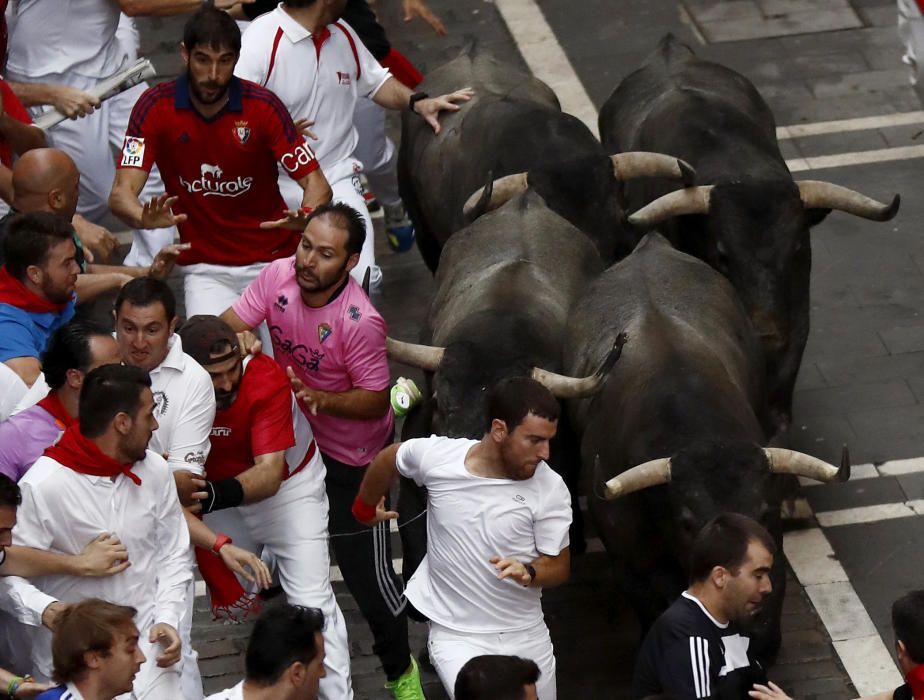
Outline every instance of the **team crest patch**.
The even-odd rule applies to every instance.
[[[247,121],[237,121],[233,132],[235,139],[242,145],[246,144],[250,137],[251,131]]]
[[[332,330],[329,324],[323,323],[318,325],[318,333],[319,341],[323,344],[332,333]]]
[[[145,146],[144,138],[125,136],[123,143],[121,165],[123,167],[142,167],[143,163]]]
[[[356,305],[351,305],[348,309],[348,313],[351,319],[355,322],[359,321],[361,317],[361,313]]]

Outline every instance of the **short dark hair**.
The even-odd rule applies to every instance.
[[[539,667],[533,660],[515,656],[493,655],[482,655],[473,658],[466,662],[460,670],[455,681],[454,692],[456,700],[522,700],[526,697],[525,686],[536,684],[541,674]]]
[[[74,228],[68,220],[50,212],[34,212],[14,216],[7,225],[3,245],[6,268],[13,277],[21,281],[25,278],[28,267],[35,265],[41,267],[46,263],[51,248],[65,240],[73,240]]]
[[[260,615],[251,633],[245,656],[245,675],[247,680],[262,687],[267,687],[276,683],[294,662],[311,663],[318,651],[315,644],[315,634],[324,629],[324,615],[320,609],[281,603],[269,607]]]
[[[366,239],[366,230],[365,219],[356,209],[342,202],[332,202],[320,206],[314,209],[308,218],[306,225],[314,219],[323,216],[329,216],[336,227],[346,231],[348,235],[346,247],[347,255],[360,254]]]
[[[22,501],[21,491],[17,483],[4,474],[0,474],[0,507],[18,507]]]
[[[118,605],[95,598],[91,598],[67,607],[57,618],[52,641],[53,675],[56,681],[63,684],[79,679],[87,669],[84,655],[88,652],[96,652],[108,657],[115,641],[115,634],[133,624],[137,610],[129,606]]]
[[[144,389],[151,387],[151,380],[148,373],[138,367],[116,364],[108,364],[94,369],[85,376],[79,400],[79,421],[80,431],[84,437],[93,438],[103,435],[116,415],[123,412],[135,417],[141,405],[141,396]]]
[[[110,332],[103,326],[90,320],[73,320],[55,331],[50,338],[47,346],[41,357],[42,368],[47,385],[54,391],[60,388],[66,383],[67,370],[76,369],[86,373],[92,361],[90,339],[99,336],[110,336]]]
[[[172,321],[176,314],[176,299],[169,286],[164,281],[145,276],[133,279],[122,287],[114,303],[114,307],[117,317],[125,301],[135,307],[146,307],[159,302],[164,308],[168,322]]]
[[[736,513],[723,513],[713,518],[700,530],[693,543],[690,561],[690,580],[695,583],[706,581],[714,567],[721,566],[735,574],[746,560],[748,547],[751,542],[755,540],[764,546],[771,555],[776,554],[776,544],[769,532],[758,522],[747,516]]]
[[[191,53],[195,46],[206,45],[217,50],[227,48],[236,54],[240,54],[241,44],[241,32],[236,22],[228,13],[216,8],[209,2],[202,5],[186,22],[183,33],[183,43],[187,51]]]
[[[496,419],[504,422],[509,432],[513,431],[524,419],[529,414],[552,421],[557,421],[560,415],[560,405],[550,390],[539,382],[529,377],[511,377],[500,380],[492,387],[487,396],[487,422],[485,430],[490,431],[492,421]]]
[[[924,664],[924,590],[915,590],[906,594],[895,601],[892,606],[891,613],[892,625],[896,639],[902,642],[910,659],[916,664]]]

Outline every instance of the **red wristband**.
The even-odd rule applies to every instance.
[[[313,212],[313,208],[308,206],[302,206],[301,209],[302,212],[309,215]]]
[[[367,522],[373,520],[376,515],[376,507],[367,504],[360,499],[359,495],[357,495],[352,506],[352,513],[357,520],[361,522]]]
[[[215,541],[212,546],[212,550],[217,554],[221,551],[220,550],[224,545],[232,543],[232,539],[228,535],[220,532],[217,536]]]

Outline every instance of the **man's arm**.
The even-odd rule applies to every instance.
[[[5,112],[0,117],[0,134],[10,145],[14,153],[20,155],[32,149],[46,147],[47,143],[44,132],[36,126],[18,121]]]
[[[401,443],[396,443],[386,447],[378,453],[367,469],[354,502],[353,513],[357,520],[371,526],[383,521],[397,518],[399,513],[392,511],[387,511],[384,506],[385,497],[389,490],[397,472],[397,453]]]
[[[139,196],[148,178],[148,171],[138,168],[123,168],[117,170],[115,179],[108,201],[109,206],[115,215],[132,228],[141,229],[166,228],[184,222],[187,217],[184,213],[174,214],[172,208],[178,198],[163,194],[145,203],[140,202]]]
[[[231,543],[222,545],[217,554],[229,569],[262,589],[268,588],[272,583],[272,578],[268,568],[256,554],[236,546]],[[184,509],[185,516],[192,544],[206,551],[214,551],[214,547],[217,541],[218,535],[196,516]]]
[[[287,469],[284,450],[257,456],[252,467],[243,472],[236,477],[243,490],[243,503],[247,504],[261,501],[276,495],[284,479]]]
[[[35,357],[22,356],[9,359],[3,362],[18,375],[28,387],[32,386],[38,378],[42,371],[39,359]]]
[[[303,189],[302,207],[313,209],[330,202],[333,194],[330,186],[321,168],[317,168],[308,174],[298,179],[297,182]]]
[[[500,579],[510,578],[524,587],[535,587],[548,588],[560,585],[566,582],[570,576],[570,550],[567,546],[557,556],[541,555],[530,563],[535,570],[535,577],[531,576],[524,563],[514,559],[495,556],[489,560],[496,568]]]
[[[289,366],[287,372],[297,399],[305,403],[313,415],[320,413],[337,417],[361,420],[377,419],[387,414],[390,405],[389,388],[377,391],[356,388],[341,392],[329,392],[309,388],[297,377]]]
[[[24,106],[28,107],[46,105],[51,105],[61,113],[71,119],[90,115],[100,104],[100,100],[88,92],[66,85],[39,83],[20,83],[9,81],[9,85]]]
[[[197,367],[199,371],[183,378],[192,384],[181,412],[177,418],[170,446],[165,446],[168,462],[172,471],[183,470],[191,470],[201,474],[210,449],[210,434],[216,411],[214,390],[209,374]]]
[[[440,96],[421,99],[415,102],[412,110],[424,119],[433,129],[436,134],[440,133],[441,128],[438,120],[439,112],[444,111],[458,111],[461,107],[454,102],[470,100],[474,95],[474,91],[470,88],[464,88],[457,91]],[[389,77],[372,97],[373,101],[387,109],[401,110],[409,107],[410,97],[414,94],[412,90],[393,77]]]
[[[64,575],[86,577],[97,577],[110,576],[125,570],[130,565],[126,549],[119,539],[108,533],[103,533],[89,543],[79,555],[70,555],[28,547],[13,545],[6,547],[6,556],[0,568],[0,576],[10,576],[29,577],[49,575]]]
[[[234,332],[239,333],[246,331],[252,330],[253,327],[244,322],[232,308],[228,308],[218,317],[230,326]]]
[[[78,275],[75,287],[78,299],[83,303],[91,301],[108,292],[119,289],[132,279],[132,276],[123,272],[90,272]]]
[[[148,16],[161,17],[194,12],[203,6],[202,0],[116,0],[123,13],[130,17],[139,17]],[[248,4],[254,0],[214,0],[214,6],[220,9],[229,9],[238,3]]]

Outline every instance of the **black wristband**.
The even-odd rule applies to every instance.
[[[244,491],[242,486],[236,478],[230,478],[219,481],[206,481],[205,489],[209,494],[207,498],[202,501],[202,513],[205,514],[224,509],[236,507],[242,504],[244,496]]]
[[[430,98],[426,92],[415,92],[410,96],[409,100],[408,107],[411,111],[416,113],[415,108],[416,103],[421,100]]]
[[[530,576],[530,582],[526,586],[531,586],[535,581],[537,574],[535,567],[530,563],[524,565],[527,571]]]

